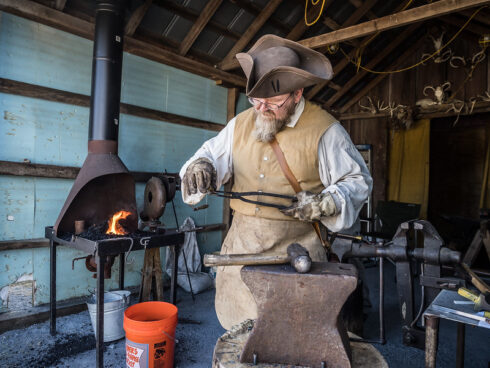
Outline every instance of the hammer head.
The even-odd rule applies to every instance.
[[[311,263],[312,261],[310,257],[307,249],[302,246],[298,243],[293,243],[288,246],[287,250],[288,258],[289,256],[291,266],[299,273],[305,273],[309,271],[311,267]]]

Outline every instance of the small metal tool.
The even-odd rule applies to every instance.
[[[221,191],[214,191],[210,193],[219,197],[227,198],[232,199],[238,199],[245,202],[268,207],[276,208],[281,210],[290,207],[283,205],[275,204],[259,201],[249,199],[243,197],[256,196],[262,196],[278,198],[288,199],[292,201],[292,202],[296,201],[296,196],[284,195],[259,191],[253,192],[243,192]]]

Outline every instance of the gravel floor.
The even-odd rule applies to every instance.
[[[0,335],[0,367],[33,367],[95,367],[95,341],[88,311],[77,314],[59,318],[57,325],[58,336],[50,337],[48,321],[24,329],[10,331]],[[217,320],[214,310],[214,289],[197,295],[194,302],[189,294],[179,288],[178,293],[179,321],[176,333],[177,343],[175,353],[175,368],[202,368],[211,367],[212,355],[216,341],[224,332]],[[398,303],[394,280],[394,266],[388,263],[385,272],[386,295],[385,299],[387,344],[383,345],[374,345],[384,356],[390,367],[401,368],[424,367],[424,351],[413,348],[405,347],[401,342],[401,328]],[[490,330],[479,328],[466,328],[465,368],[490,368]],[[455,366],[456,324],[441,319],[437,367],[451,367]],[[373,307],[366,310],[367,317],[364,330],[366,338],[378,338],[377,294],[378,272],[377,268],[368,268],[366,272],[371,292],[371,300]],[[104,359],[105,367],[125,368],[125,344],[123,339],[112,343],[108,343],[105,348]]]

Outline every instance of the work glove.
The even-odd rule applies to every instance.
[[[280,211],[285,215],[294,217],[302,221],[309,222],[319,221],[322,216],[331,216],[337,213],[337,209],[332,195],[328,192],[324,193],[315,194],[308,191],[301,191],[296,194],[296,201],[294,201],[293,205]]]
[[[183,180],[184,187],[188,196],[190,196],[197,193],[198,191],[203,194],[209,193],[212,190],[216,190],[216,185],[217,175],[216,170],[213,165],[208,159],[204,158],[199,158],[194,161],[188,166],[184,175]]]

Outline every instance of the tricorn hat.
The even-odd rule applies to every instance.
[[[331,79],[333,75],[333,71],[330,61],[322,54],[293,41],[269,34],[262,36],[247,53],[238,53],[236,56],[247,78],[246,95],[250,97],[266,98],[284,94]]]

